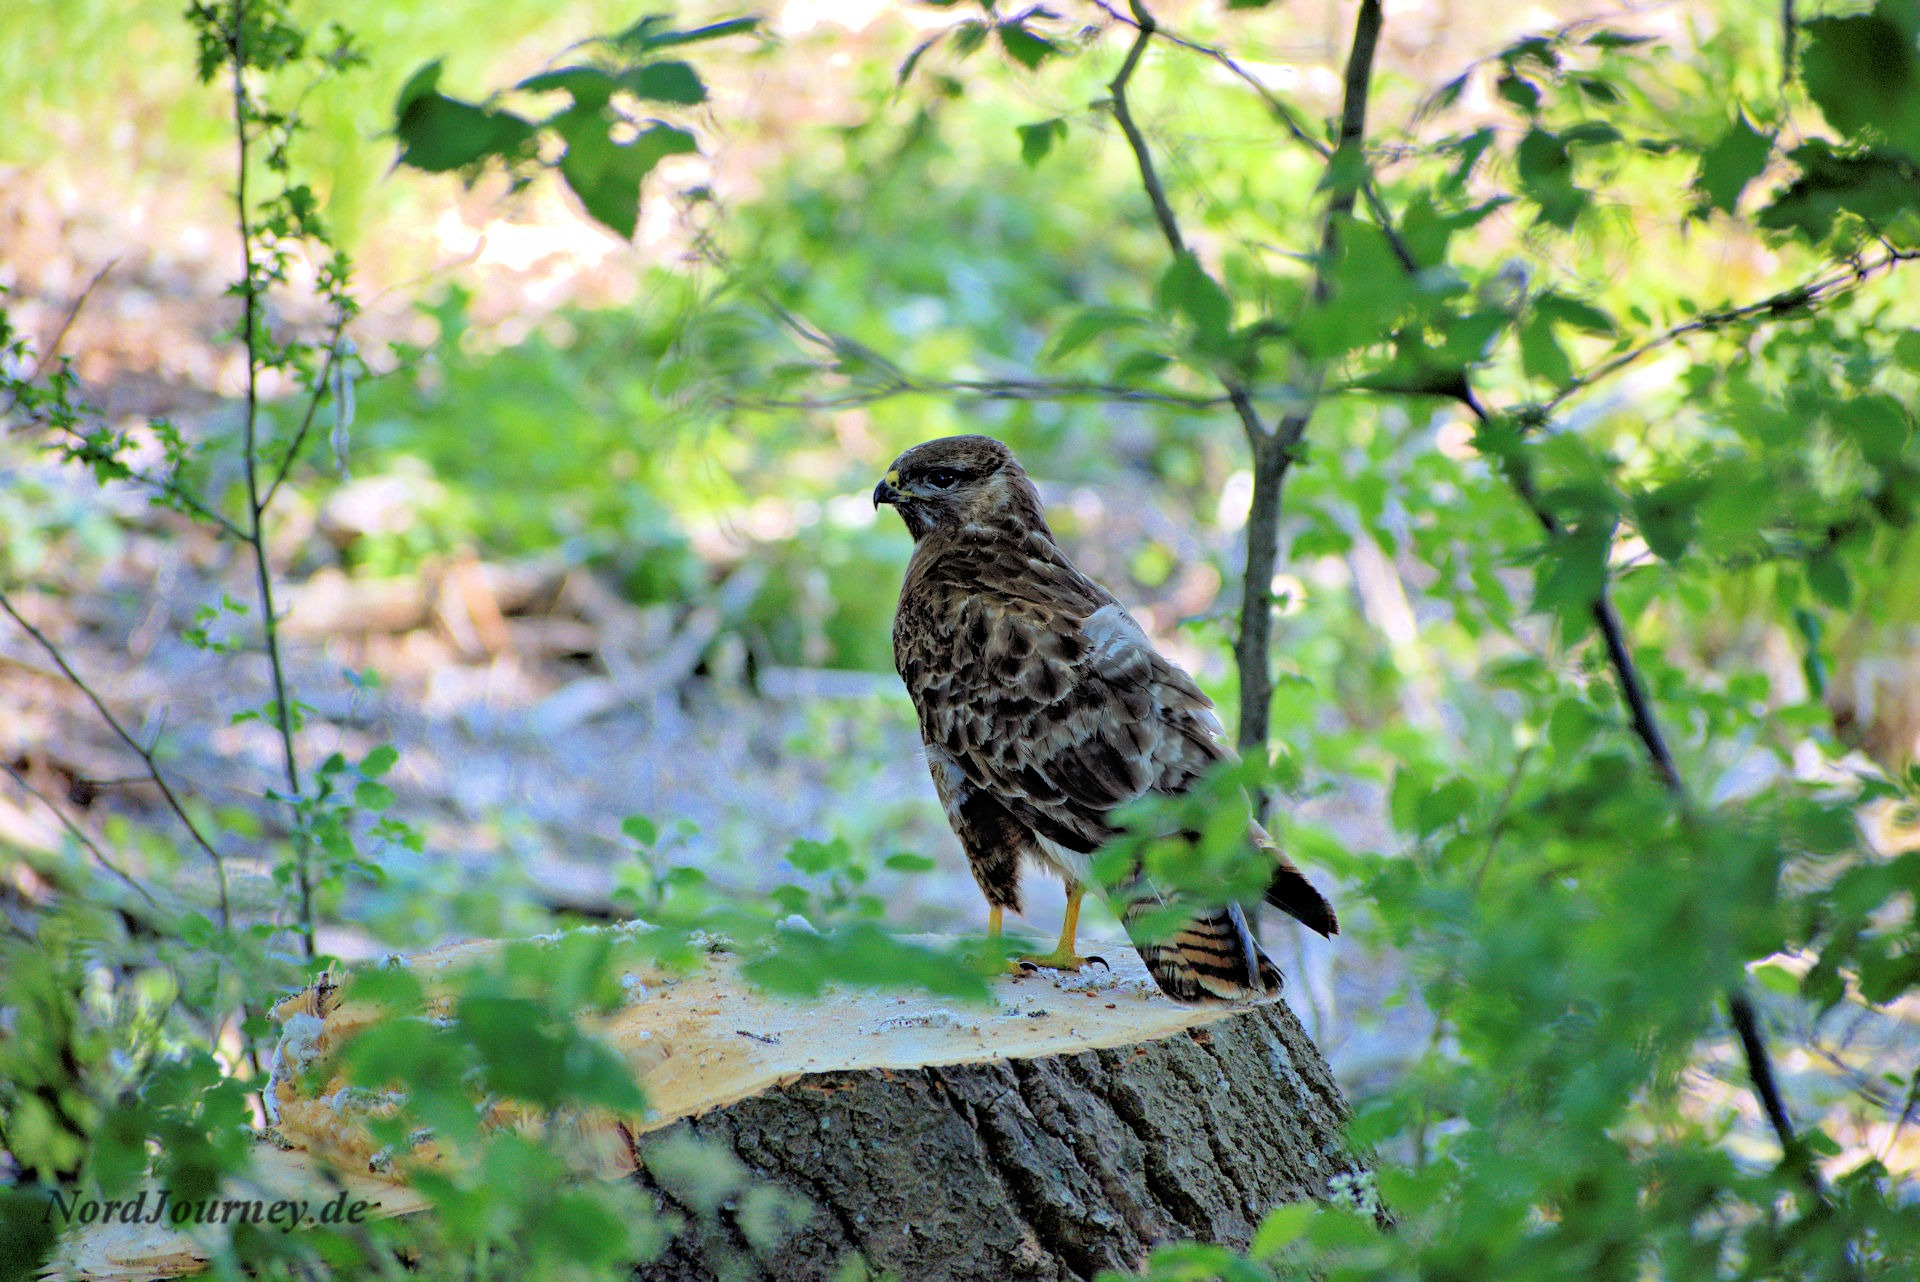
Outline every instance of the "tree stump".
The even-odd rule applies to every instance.
[[[652,1110],[618,1127],[620,1154],[602,1173],[637,1180],[682,1227],[660,1259],[637,1272],[644,1279],[830,1279],[856,1254],[870,1269],[908,1279],[1088,1279],[1104,1268],[1136,1268],[1153,1245],[1183,1238],[1244,1247],[1271,1208],[1366,1182],[1365,1165],[1343,1146],[1344,1103],[1323,1059],[1282,1001],[1237,1007],[1182,1007],[1158,993],[1129,947],[1106,948],[1113,972],[1012,977],[997,982],[991,1007],[872,992],[836,992],[811,1002],[784,1001],[746,988],[723,956],[692,976],[634,975],[627,1007],[598,1021],[600,1036],[635,1064]],[[391,1215],[420,1211],[425,1202],[405,1185],[380,1178],[378,1157],[332,1083],[304,1094],[276,1079],[279,1136],[304,1152],[261,1147],[261,1182],[328,1189],[320,1165]],[[770,1189],[790,1212],[776,1243],[744,1222],[734,1202],[704,1208],[675,1180],[671,1155],[691,1140],[733,1156],[747,1188]],[[162,1230],[145,1240],[87,1235],[68,1243],[60,1264],[69,1277],[167,1277],[191,1270],[206,1248]],[[382,1016],[308,991],[275,1012],[309,1049]],[[428,972],[472,960],[498,945],[482,943],[421,955],[407,963]]]

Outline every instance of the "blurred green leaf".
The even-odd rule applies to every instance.
[[[1047,156],[1057,140],[1064,140],[1067,134],[1066,120],[1056,118],[1051,120],[1017,126],[1016,131],[1020,139],[1022,162],[1033,166]]]
[[[1709,207],[1732,214],[1742,193],[1750,183],[1760,175],[1771,157],[1773,139],[1754,128],[1744,112],[1740,112],[1719,139],[1702,152],[1695,187]]]
[[[1915,47],[1920,15],[1910,0],[1879,0],[1871,13],[1816,18],[1805,22],[1800,70],[1808,92],[1831,123],[1852,138],[1883,141],[1905,152],[1909,158],[1920,162],[1920,50]]]
[[[532,142],[535,128],[522,117],[445,97],[436,91],[441,65],[438,61],[425,65],[407,82],[396,103],[395,134],[401,144],[400,162],[433,173],[465,168],[491,158],[512,159],[522,155]]]

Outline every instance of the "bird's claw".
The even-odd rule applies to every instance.
[[[1014,959],[1011,965],[1014,973],[1023,975],[1035,973],[1041,969],[1076,972],[1090,963],[1097,963],[1110,972],[1112,967],[1102,958],[1095,956],[1082,956],[1068,952],[1057,951],[1049,954],[1025,956]]]

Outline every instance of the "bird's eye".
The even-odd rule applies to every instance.
[[[956,470],[949,468],[934,468],[924,474],[924,478],[927,484],[933,488],[943,490],[952,489],[960,480],[959,474]]]

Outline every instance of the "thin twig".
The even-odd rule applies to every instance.
[[[284,773],[288,784],[287,803],[294,813],[295,874],[299,895],[299,931],[307,958],[317,955],[307,832],[299,811],[302,791],[292,723],[293,714],[283,667],[264,529],[265,504],[260,484],[257,439],[259,412],[259,349],[258,302],[261,286],[257,277],[248,195],[250,105],[245,85],[245,0],[232,0],[232,25],[227,35],[237,153],[235,202],[242,259],[243,338],[246,352],[246,388],[243,427],[243,473],[247,491],[249,520],[243,534],[253,553],[257,594],[260,602],[263,645],[272,676],[274,722],[281,742]]]
[[[1543,413],[1550,414],[1570,399],[1643,358],[1690,335],[1717,330],[1746,321],[1783,319],[1800,314],[1814,303],[1849,291],[1882,270],[1890,270],[1905,262],[1920,258],[1920,250],[1900,250],[1889,247],[1883,255],[1870,261],[1855,262],[1842,272],[1833,273],[1752,302],[1702,313],[1604,361],[1573,380],[1542,406]]]
[[[0,770],[4,770],[18,786],[41,802],[56,818],[74,839],[93,856],[100,865],[138,894],[152,907],[159,911],[159,903],[144,885],[113,862],[90,836],[58,806],[9,762],[0,761]]]
[[[70,330],[93,293],[120,260],[116,257],[103,266],[91,279],[78,296],[44,350],[39,355],[32,371],[15,389],[6,406],[0,409],[0,417],[10,414],[17,405],[25,387],[37,382],[51,365]]]
[[[1219,408],[1230,403],[1225,396],[1203,396],[1087,381],[1055,381],[1020,379],[974,380],[936,380],[907,377],[903,381],[872,388],[862,388],[835,395],[788,398],[722,394],[715,402],[730,408],[753,410],[826,410],[868,405],[900,397],[919,395],[948,396],[996,401],[1039,402],[1092,400],[1117,403],[1145,403],[1199,411]]]
[[[1324,160],[1331,154],[1328,145],[1308,132],[1291,107],[1276,95],[1228,51],[1176,32],[1155,20],[1155,32],[1165,41],[1201,55],[1215,62],[1248,86],[1263,99],[1280,123],[1296,141],[1314,151]],[[1094,5],[1117,23],[1139,29],[1135,18],[1119,11],[1105,0],[1093,0]]]
[[[1133,117],[1127,94],[1131,80],[1158,25],[1139,0],[1130,0],[1136,35],[1119,70],[1109,86],[1113,113],[1134,155],[1143,187],[1148,197],[1161,232],[1176,256],[1191,253],[1156,170],[1151,150]]]
[[[1236,644],[1236,662],[1241,674],[1242,696],[1238,741],[1243,753],[1265,752],[1271,685],[1268,646],[1271,624],[1271,568],[1274,532],[1259,519],[1262,478],[1271,472],[1268,450],[1273,434],[1260,419],[1246,384],[1224,367],[1215,372],[1245,432],[1254,461],[1255,507],[1248,520],[1248,565],[1243,581],[1241,636]],[[1135,159],[1138,173],[1161,233],[1177,259],[1192,254],[1157,171],[1150,146],[1134,118],[1128,96],[1131,81],[1158,25],[1141,0],[1129,0],[1136,36],[1109,87],[1112,112]],[[1256,573],[1263,556],[1268,569],[1264,575]]]
[[[1324,161],[1331,159],[1334,148],[1308,131],[1290,105],[1247,68],[1229,51],[1174,31],[1156,21],[1155,33],[1163,40],[1214,61],[1259,96],[1270,112],[1290,137],[1313,152]],[[1403,268],[1410,272],[1417,270],[1417,263],[1393,222],[1369,170],[1363,169],[1360,181],[1360,192]],[[1103,0],[1092,0],[1095,6],[1119,24],[1137,27],[1138,23]]]
[[[87,698],[110,729],[141,761],[165,802],[212,864],[216,875],[219,907],[223,929],[231,929],[229,886],[224,858],[200,830],[160,770],[153,750],[139,742],[125,727],[88,683],[71,665],[57,646],[39,629],[21,615],[5,592],[0,589],[0,608],[45,651],[69,682]]]
[[[339,356],[340,345],[344,330],[350,318],[344,306],[339,312],[328,336],[327,355],[317,380],[312,389],[302,420],[260,501],[262,511],[270,508],[280,487],[287,479],[316,418],[318,409],[328,390],[331,376]]]

